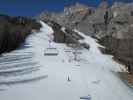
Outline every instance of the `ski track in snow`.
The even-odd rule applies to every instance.
[[[103,55],[98,48],[99,44],[97,44],[95,40],[90,37],[85,35],[82,33],[75,30],[75,31],[85,38],[82,42],[87,42],[90,46],[90,50],[83,49],[81,50],[82,54],[80,56],[80,60],[79,62],[72,60],[74,54],[70,53],[64,51],[67,49],[71,49],[64,44],[60,44],[52,43],[51,45],[59,50],[59,56],[44,56],[44,50],[49,47],[49,43],[50,35],[52,35],[53,31],[49,26],[42,22],[40,22],[43,26],[39,32],[32,35],[28,37],[25,44],[25,48],[23,48],[16,50],[11,53],[4,54],[0,59],[0,100],[80,100],[80,97],[91,95],[91,100],[133,100],[133,91],[120,80],[113,72],[121,71],[121,69],[123,66],[117,63],[112,60],[111,56],[107,55]],[[68,81],[68,76],[69,78],[70,81]]]

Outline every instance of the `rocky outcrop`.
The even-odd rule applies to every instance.
[[[32,29],[36,29],[36,30],[40,29],[41,25],[34,20],[30,18],[22,17],[12,17],[5,15],[0,15],[0,23],[1,21],[0,26],[0,54],[2,54],[4,52],[8,52],[15,49],[19,47],[21,43],[23,43],[26,37],[30,34]]]
[[[99,40],[104,41],[106,40],[106,42],[103,42],[103,43],[112,54],[114,55],[115,59],[119,60],[120,61],[125,64],[126,64],[127,68],[128,68],[129,72],[133,72],[133,51],[132,53],[133,49],[133,18],[132,14],[133,8],[133,4],[116,3],[111,7],[111,11],[113,16],[108,25],[108,29],[106,33],[107,33],[107,34],[110,39],[105,38],[108,36],[106,36]]]
[[[82,37],[78,36],[77,33],[76,33],[70,29],[62,27],[62,26],[57,23],[53,21],[44,21],[50,26],[51,26],[54,31],[54,35],[53,33],[54,37],[54,40],[53,38],[54,42],[59,43],[73,44],[77,43],[79,39],[82,39]]]
[[[92,13],[93,13],[93,9],[91,7],[89,8],[88,6],[81,4],[77,3],[73,6],[74,5],[71,5],[67,7],[65,7],[63,12],[56,12],[58,13],[52,12],[46,12],[48,11],[41,13],[43,14],[40,14],[39,18],[45,20],[54,20],[54,21],[62,26],[66,27],[67,28],[71,29],[75,28],[78,24],[79,23],[83,20],[87,18],[86,17]]]

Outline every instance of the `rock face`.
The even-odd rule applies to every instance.
[[[37,30],[41,27],[39,23],[38,23],[34,20],[30,18],[20,17],[10,17],[6,15],[0,15],[0,23],[1,21],[0,26],[0,54],[4,52],[8,52],[15,49],[20,46],[20,44],[24,42],[25,38],[30,34],[32,29],[37,29]]]
[[[92,13],[93,13],[92,8],[89,8],[88,6],[77,3],[73,6],[74,5],[66,7],[65,7],[63,12],[57,12],[59,13],[51,12],[44,12],[41,14],[40,14],[39,18],[45,20],[53,20],[62,26],[66,27],[67,28],[72,29],[78,25],[78,23],[85,19],[86,19],[86,17]]]
[[[53,21],[45,21],[45,23],[46,23],[50,26],[51,26],[54,31],[54,35],[53,33],[54,37],[54,40],[53,38],[54,42],[59,43],[65,43],[69,45],[70,44],[76,44],[79,39],[82,39],[82,37],[77,36],[75,32],[70,29],[65,28],[63,27],[59,24]]]
[[[108,27],[111,28],[107,30],[108,33],[111,39],[111,42],[107,41],[108,44],[112,44],[112,45],[111,49],[113,49],[113,52],[116,58],[126,64],[129,70],[129,71],[133,72],[133,18],[132,14],[133,8],[133,4],[127,4],[117,3],[113,5],[111,9],[113,14],[113,17],[110,22]],[[113,44],[117,44],[115,45],[113,47]]]
[[[63,12],[57,12],[59,13],[51,12],[45,12],[41,14],[40,14],[39,18],[43,20],[52,20],[59,24],[60,25],[65,27],[69,29],[73,29],[75,28],[80,31],[83,32],[88,35],[95,37],[99,40],[99,43],[104,44],[102,45],[106,46],[106,51],[109,53],[113,54],[116,59],[127,65],[128,68],[130,72],[133,72],[133,3],[127,3],[127,4],[120,2],[115,2],[110,8],[107,3],[106,0],[102,0],[101,4],[96,8],[86,6],[86,5],[81,4],[77,3],[74,5],[66,7],[65,8]]]

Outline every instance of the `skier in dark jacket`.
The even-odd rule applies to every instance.
[[[70,82],[71,81],[68,75],[67,81]]]

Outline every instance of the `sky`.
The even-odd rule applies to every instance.
[[[92,6],[96,7],[100,2],[102,0],[0,0],[0,13],[2,14],[6,14],[14,16],[34,16],[42,12],[43,11],[47,10],[50,11],[59,11],[63,10],[63,9],[65,5],[74,4],[75,2],[79,2]],[[111,3],[112,5],[113,0],[107,0],[111,6]],[[133,0],[129,0],[129,1],[133,1]],[[120,1],[122,0],[118,0]],[[126,1],[128,0],[124,0]]]

